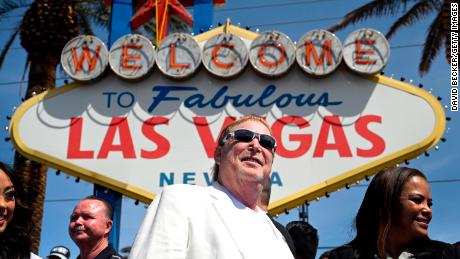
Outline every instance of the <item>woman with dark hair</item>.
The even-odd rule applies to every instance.
[[[438,241],[432,240],[428,237],[428,227],[432,217],[432,198],[428,182],[424,174],[416,169],[404,167],[391,167],[378,172],[369,185],[355,220],[356,236],[350,243],[325,253],[321,258],[357,258],[361,259],[382,258],[425,258],[435,259],[460,258],[452,245]]]
[[[30,212],[26,206],[22,203],[23,199],[23,189],[19,180],[11,168],[11,167],[0,161],[0,259],[12,259],[35,258],[39,258],[30,252]]]

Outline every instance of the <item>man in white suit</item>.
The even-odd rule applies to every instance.
[[[226,127],[222,132],[214,154],[215,165],[213,178],[214,182],[212,186],[204,187],[189,185],[174,185],[166,187],[150,206],[133,245],[129,258],[190,259],[244,259],[284,259],[293,257],[283,237],[264,212],[256,205],[263,188],[262,183],[269,178],[273,161],[276,143],[264,118],[254,115],[248,115],[241,118]]]

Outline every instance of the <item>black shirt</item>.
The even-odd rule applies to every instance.
[[[293,255],[294,257],[295,255],[295,248],[294,243],[290,235],[284,226],[275,220],[269,215],[267,213],[267,215],[271,220],[275,226],[280,232],[283,235],[290,250]]]
[[[123,257],[117,253],[117,251],[109,244],[108,246],[95,257],[95,259],[122,259]],[[81,259],[80,254],[77,258],[77,259]]]

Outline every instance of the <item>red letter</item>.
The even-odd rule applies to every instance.
[[[123,155],[123,158],[136,158],[132,139],[128,123],[127,118],[123,117],[113,117],[108,129],[108,130],[104,139],[97,157],[99,159],[103,159],[107,158],[109,152],[114,151],[121,151]],[[113,144],[115,135],[118,130],[119,134],[120,144]]]
[[[213,137],[206,117],[194,117],[193,120],[196,127],[198,131],[200,138],[202,142],[208,158],[213,158],[214,156],[214,150],[217,144],[217,139]],[[219,132],[219,136],[223,128],[224,128],[235,120],[235,118],[233,117],[226,117],[224,122]]]
[[[337,150],[340,157],[352,157],[351,151],[346,138],[342,125],[338,116],[325,116],[320,130],[316,146],[313,157],[323,157],[326,150]],[[330,130],[332,130],[333,136],[336,143],[327,143],[328,139]]]
[[[375,40],[356,40],[355,43],[355,48],[356,52],[355,62],[358,64],[363,65],[367,65],[367,64],[371,65],[376,64],[376,60],[366,59],[362,59],[364,55],[369,54],[369,55],[374,54],[374,51],[372,49],[362,50],[361,48],[361,44],[364,44],[371,45],[375,44]]]
[[[171,68],[180,68],[178,69],[189,68],[190,66],[190,64],[179,64],[175,63],[176,57],[176,44],[171,44],[170,47],[170,55],[169,64]]]
[[[285,60],[286,56],[285,48],[280,44],[278,43],[269,43],[265,45],[264,45],[259,49],[258,54],[258,58],[263,65],[270,68],[273,67],[275,67],[282,63]],[[270,46],[276,48],[281,52],[281,56],[278,61],[274,62],[270,62],[265,59],[264,56],[266,48]]]
[[[309,149],[312,142],[312,138],[311,134],[293,134],[289,135],[289,141],[297,141],[299,144],[297,149],[293,150],[289,150],[284,147],[282,140],[282,131],[285,126],[291,124],[295,124],[301,129],[310,126],[308,121],[301,117],[295,116],[287,116],[279,119],[273,124],[272,129],[273,135],[277,141],[277,148],[276,153],[282,157],[289,158],[294,158],[299,157],[306,153]]]
[[[85,150],[87,151],[81,150],[82,125],[83,123],[83,118],[79,117],[75,118],[71,118],[70,124],[69,137],[67,154],[67,158],[70,159],[92,159],[94,155],[94,151]]]
[[[169,119],[164,117],[152,117],[145,121],[142,126],[142,132],[146,137],[157,145],[157,149],[149,151],[147,150],[141,149],[141,157],[148,159],[154,159],[162,157],[168,153],[170,149],[170,144],[166,138],[159,134],[155,131],[154,127],[159,124],[164,124],[169,125]]]
[[[363,149],[357,148],[357,155],[360,157],[375,157],[383,153],[385,149],[385,143],[384,139],[375,133],[369,130],[368,124],[372,122],[381,123],[381,117],[374,115],[368,115],[359,118],[356,122],[355,125],[356,132],[365,139],[369,141],[372,145],[372,147],[368,149]]]
[[[134,70],[139,69],[143,66],[141,65],[130,65],[130,61],[133,61],[138,60],[142,57],[139,55],[130,55],[128,52],[129,49],[142,49],[142,45],[136,44],[138,45],[125,45],[123,46],[122,55],[122,62],[121,69],[130,70]]]
[[[71,50],[73,62],[73,64],[76,70],[76,72],[80,72],[82,69],[83,63],[87,58],[89,63],[89,68],[88,66],[89,71],[93,71],[96,65],[99,58],[99,54],[101,47],[102,46],[97,46],[94,57],[91,57],[90,51],[88,47],[83,47],[80,57],[81,58],[78,58],[76,50],[76,48],[72,48]]]
[[[229,63],[223,63],[218,60],[217,55],[218,52],[220,48],[224,48],[233,49],[234,46],[231,44],[219,44],[217,45],[216,45],[212,52],[212,60],[214,64],[218,67],[223,69],[227,69],[231,68],[234,64],[233,62]]]
[[[320,55],[319,59],[313,44],[310,40],[305,43],[305,53],[306,63],[309,67],[311,63],[310,57],[312,53],[313,57],[313,58],[317,66],[318,65],[323,65],[323,61],[326,54],[327,56],[327,65],[331,65],[332,63],[331,41],[332,40],[325,40],[323,45],[322,48],[321,57]]]

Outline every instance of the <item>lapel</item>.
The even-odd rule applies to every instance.
[[[283,235],[279,229],[278,231],[278,229],[273,222],[274,219],[272,218],[267,214],[266,215],[269,219],[269,223],[271,226],[277,238],[278,239],[282,240],[287,243],[287,241]]]
[[[227,193],[227,189],[215,181],[212,186],[208,187],[210,196],[211,196],[213,206],[223,224],[229,233],[233,241],[236,245],[242,258],[244,259],[251,258],[251,253],[255,249],[251,246],[251,242],[246,242],[247,230],[242,223],[240,215],[235,213],[240,209],[249,209],[240,203],[234,203]],[[278,240],[286,242],[282,234],[275,226],[266,214],[265,216],[267,221],[271,227]]]
[[[248,258],[245,254],[245,252],[248,248],[248,244],[245,244],[244,239],[238,238],[245,234],[241,232],[241,223],[239,222],[240,218],[235,215],[235,210],[231,198],[227,195],[226,191],[223,186],[216,182],[214,182],[212,186],[209,187],[209,193],[213,199],[213,206],[230,235],[233,241],[238,248],[242,258]]]

